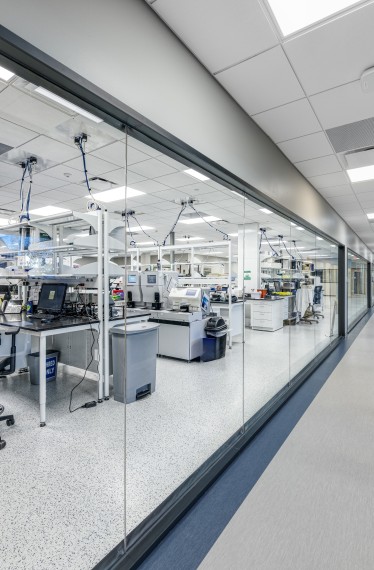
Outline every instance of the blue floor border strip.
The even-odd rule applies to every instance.
[[[224,472],[155,548],[137,569],[142,570],[196,570],[211,548],[280,448],[299,420],[310,405],[333,371],[369,320],[373,313],[373,308],[362,319],[350,333],[279,410]]]

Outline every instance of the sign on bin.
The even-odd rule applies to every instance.
[[[47,356],[46,361],[46,379],[47,381],[56,376],[57,358],[57,356]]]

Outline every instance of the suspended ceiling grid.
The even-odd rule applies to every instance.
[[[368,221],[366,214],[374,211],[374,181],[351,184],[346,171],[347,165],[345,153],[335,151],[326,132],[330,129],[374,118],[374,93],[363,93],[360,86],[360,77],[364,70],[374,66],[374,36],[372,32],[374,17],[374,1],[358,2],[353,8],[284,40],[264,0],[237,0],[230,2],[223,0],[148,0],[149,4],[216,79],[277,145],[295,166],[346,221],[367,245],[374,250],[374,225]],[[366,146],[374,145],[374,132],[369,141],[364,141]],[[358,149],[352,145],[351,151]]]

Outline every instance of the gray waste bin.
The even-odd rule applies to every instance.
[[[111,331],[113,336],[112,341],[112,352],[114,399],[117,401],[129,403],[154,392],[156,379],[156,358],[158,350],[158,332],[159,324],[155,323],[141,322],[124,326],[114,327]],[[125,333],[126,335],[126,357],[125,354]],[[126,391],[125,388],[125,376],[126,378]]]
[[[51,349],[47,350],[46,357],[46,382],[48,382],[56,380],[58,364],[59,356],[60,352],[55,350]],[[36,353],[31,353],[26,356],[28,367],[29,367],[31,384],[37,385],[40,383],[39,374],[39,365],[40,357],[39,352],[34,352]]]

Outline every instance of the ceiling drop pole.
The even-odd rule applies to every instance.
[[[229,337],[229,349],[232,349],[232,296],[231,285],[232,277],[231,256],[232,251],[231,242],[230,240],[228,243],[229,263],[228,272],[229,288],[228,286],[229,297],[229,324],[230,328]]]
[[[190,268],[190,276],[193,277],[194,275],[194,248],[192,245],[191,250]]]
[[[175,251],[172,249],[170,252],[170,262],[171,270],[174,271],[175,269]],[[173,230],[170,234],[170,245],[173,246],[175,245],[175,233]]]
[[[102,210],[97,210],[98,231],[97,235],[98,243],[97,242],[98,250],[98,281],[97,285],[98,291],[98,316],[99,324],[98,347],[99,358],[98,365],[98,373],[99,377],[98,382],[98,401],[100,404],[103,400],[103,328],[104,324],[103,313],[103,290],[104,292],[103,283],[103,231]]]
[[[104,225],[103,234],[104,232],[103,242],[103,246],[104,260],[103,258],[104,276],[103,300],[104,308],[104,400],[109,400],[109,348],[110,350],[109,341],[109,321],[110,317],[109,306],[109,296],[108,292],[109,284],[109,271],[108,267],[109,263],[109,215],[107,210],[105,210],[103,215]]]
[[[57,226],[53,224],[52,229],[52,235],[53,245],[58,247],[59,243],[58,244]],[[54,248],[52,255],[52,271],[55,276],[57,272],[56,264],[56,260],[57,256],[56,251]]]

